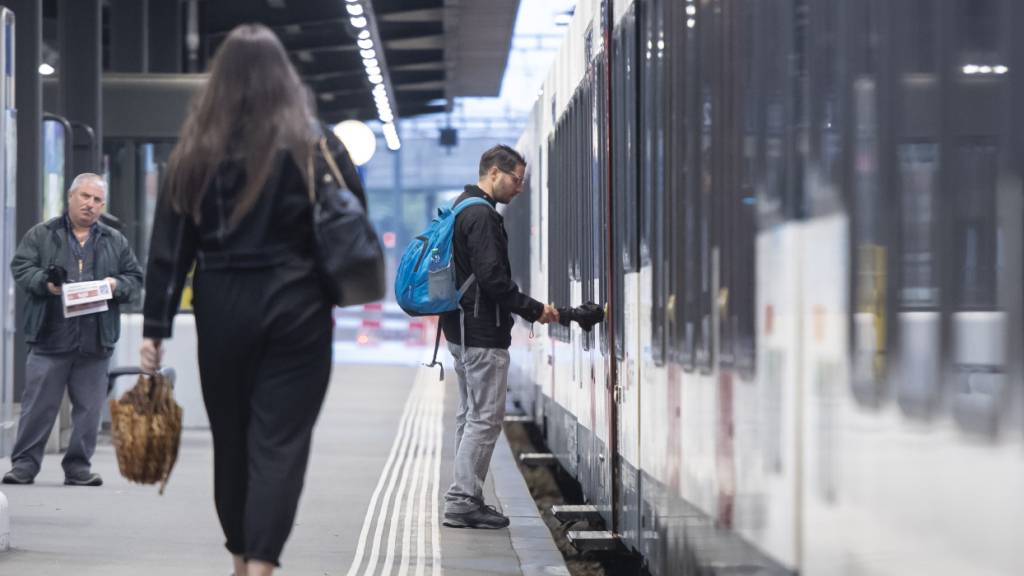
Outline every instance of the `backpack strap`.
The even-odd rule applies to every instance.
[[[444,364],[437,361],[437,357],[442,331],[442,324],[439,316],[435,339],[435,343],[433,357],[430,363],[424,365],[427,367],[431,367],[438,366],[440,370],[440,380],[444,381],[445,378],[444,373]]]
[[[494,208],[487,199],[478,197],[470,197],[454,204],[451,209],[455,216],[464,209],[474,205],[485,205],[493,209]]]
[[[435,338],[435,343],[433,357],[430,363],[423,365],[429,367],[437,366],[440,370],[440,380],[443,381],[445,379],[444,364],[437,361],[437,358],[442,331],[442,326],[440,317],[439,316],[437,330]],[[463,283],[460,289],[461,294],[465,292],[475,280],[475,274],[471,274],[469,278]],[[464,348],[464,328],[462,316],[462,310],[460,305],[460,325],[461,335],[463,339],[463,350]]]

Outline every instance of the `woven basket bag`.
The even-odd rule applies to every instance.
[[[153,376],[140,376],[136,385],[118,400],[109,400],[113,441],[121,474],[129,481],[144,484],[160,483],[159,494],[163,494],[168,479],[177,459],[182,428],[182,408],[174,400],[172,382],[160,373]]]

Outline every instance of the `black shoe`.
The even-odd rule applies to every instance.
[[[97,473],[87,473],[82,475],[73,477],[65,477],[64,485],[72,486],[101,486],[103,483],[102,477]]]
[[[25,485],[34,483],[34,477],[25,472],[19,470],[15,468],[5,474],[2,479],[3,484]]]
[[[494,529],[499,529],[507,527],[510,522],[507,517],[499,513],[496,509],[491,506],[484,506],[470,512],[464,513],[445,513],[444,518],[443,525],[448,527],[459,528]]]
[[[479,509],[483,512],[490,515],[504,520],[507,522],[508,518],[500,512],[492,505],[484,505]]]

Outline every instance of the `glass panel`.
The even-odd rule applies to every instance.
[[[956,208],[954,217],[955,235],[955,261],[957,275],[956,308],[963,310],[988,310],[997,307],[997,286],[998,238],[995,215],[995,190],[997,170],[997,149],[994,145],[980,144],[965,144],[960,146],[956,152],[957,173],[955,195]]]
[[[853,335],[853,385],[855,394],[860,401],[871,404],[878,403],[884,384],[887,367],[886,308],[888,284],[887,273],[887,248],[884,241],[881,215],[884,207],[879,172],[879,139],[876,115],[876,91],[874,79],[860,76],[853,84],[854,121],[854,169],[853,178],[854,212],[853,232],[855,251],[855,274]]]
[[[43,221],[60,215],[64,212],[65,196],[65,164],[66,130],[64,124],[55,120],[43,120],[43,174],[42,215]]]
[[[994,436],[998,429],[999,414],[1006,384],[1005,367],[1005,350],[1006,318],[998,303],[998,286],[1003,264],[1002,234],[997,216],[996,192],[998,169],[998,147],[988,142],[964,142],[956,148],[954,160],[954,231],[953,262],[956,281],[954,286],[953,343],[954,384],[957,391],[954,404],[954,417],[965,430]]]
[[[936,263],[936,251],[934,229],[938,215],[937,196],[937,181],[939,166],[938,144],[930,143],[903,144],[898,149],[902,221],[902,280],[900,294],[901,305],[905,309],[935,308],[939,303],[939,278]]]

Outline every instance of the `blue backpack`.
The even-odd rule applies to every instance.
[[[405,250],[399,263],[395,279],[395,294],[398,305],[410,316],[438,315],[460,309],[460,301],[464,292],[475,282],[475,275],[470,275],[461,286],[456,286],[456,273],[453,258],[453,231],[457,215],[465,208],[475,205],[492,206],[484,198],[468,198],[453,206],[439,208],[437,217],[433,219],[425,232],[414,239]],[[428,366],[439,365],[436,360],[441,331],[439,322],[435,343],[434,358]],[[441,366],[441,379],[445,374]]]

